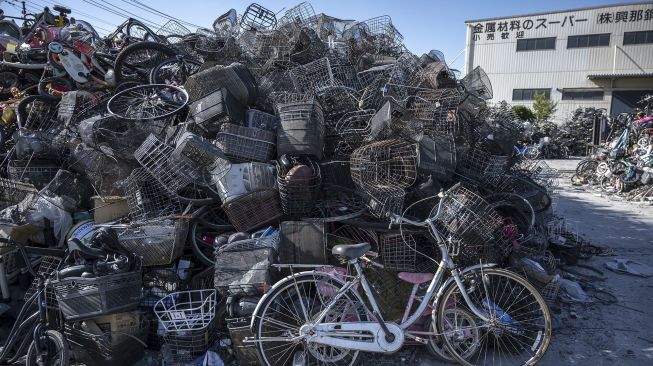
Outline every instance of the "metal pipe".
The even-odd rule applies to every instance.
[[[43,69],[47,67],[47,63],[41,64],[33,64],[17,63],[4,61],[0,61],[0,66],[13,67],[13,68],[26,69]]]

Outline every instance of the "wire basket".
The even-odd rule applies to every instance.
[[[199,136],[191,132],[183,132],[176,141],[176,146],[172,154],[172,158],[177,161],[183,163],[186,167],[190,168],[190,176],[194,179],[194,183],[203,186],[208,186],[213,180],[220,179],[230,170],[231,164],[224,153],[210,141]]]
[[[277,26],[277,21],[275,13],[254,2],[247,7],[240,20],[239,25],[244,31],[253,31],[267,29],[273,29]]]
[[[131,225],[118,225],[110,226],[117,232],[119,241],[126,249],[142,258],[142,266],[148,266],[166,265],[171,263],[182,255],[186,241],[189,226],[187,220],[154,220]]]
[[[145,169],[140,168],[134,170],[125,181],[125,192],[130,218],[134,221],[138,222],[179,214],[183,211],[178,196],[170,196],[169,192]]]
[[[164,342],[165,346],[162,350],[163,358],[173,364],[181,364],[186,365],[194,363],[200,356],[204,355],[209,348],[214,343],[218,333],[215,330],[217,322],[213,321],[208,326],[201,329],[197,329],[186,331],[170,331],[165,333],[164,338]]]
[[[495,177],[502,176],[506,171],[509,158],[508,156],[502,156],[492,155],[487,151],[481,148],[472,148],[461,160],[458,169],[461,173],[473,177]]]
[[[321,176],[319,164],[309,159],[298,159],[297,164],[288,170],[279,164],[277,170],[277,183],[281,200],[281,204],[283,211],[287,216],[294,217],[303,217],[309,214],[313,208],[321,187]],[[295,173],[294,169],[300,165],[304,165],[306,171],[311,170],[308,174],[298,174],[300,170]]]
[[[250,338],[254,337],[251,327],[251,318],[230,318],[226,320],[230,338],[232,339],[232,346],[239,364],[241,366],[256,366],[261,364],[261,363],[258,357],[258,352],[255,345],[246,343],[244,342],[245,338]]]
[[[140,260],[136,259],[138,263],[138,269],[131,272],[107,275],[94,278],[72,277],[51,281],[62,313],[67,321],[78,320],[122,311],[126,311],[136,308],[139,304],[141,298],[142,282],[142,274],[140,266]]]
[[[456,117],[456,109],[460,100],[460,92],[456,89],[436,89],[434,90],[419,90],[414,98],[407,108],[412,114],[417,119],[429,122],[425,126],[426,131],[430,135],[436,134],[455,135],[458,130],[458,120]]]
[[[337,150],[342,153],[347,154],[362,146],[369,137],[370,136],[371,128],[370,122],[372,118],[377,112],[371,109],[369,110],[362,110],[345,113],[337,123],[335,127],[339,141]]]
[[[335,86],[335,81],[331,66],[328,58],[322,58],[312,62],[294,67],[290,71],[290,75],[293,81],[296,90],[301,93],[313,93],[318,90],[326,87]]]
[[[44,188],[56,175],[60,168],[59,164],[53,161],[37,160],[9,160],[7,167],[7,174],[9,178],[14,181],[31,184],[38,190]]]
[[[165,189],[174,196],[181,189],[187,186],[193,182],[192,173],[195,169],[186,162],[171,158],[175,149],[155,137],[152,133],[134,153],[136,159],[161,185]]]
[[[31,183],[25,183],[4,178],[0,178],[0,209],[3,209],[7,207],[18,203],[29,197],[33,196],[39,192]]]
[[[271,286],[273,282],[273,270],[271,266],[276,261],[279,238],[277,234],[269,237],[239,241],[226,250],[219,250],[215,256],[214,286],[224,296],[232,295],[239,296],[259,296],[265,293]]]
[[[276,137],[275,133],[257,128],[251,127],[244,127],[229,123],[225,123],[221,127],[216,139],[216,145],[229,157],[232,162],[249,162],[253,161],[260,162],[266,162],[273,159],[276,145],[275,143]]]
[[[480,260],[486,263],[495,263],[503,259],[510,250],[510,245],[502,240],[501,232],[502,220],[498,213],[484,200],[480,196],[466,188],[461,186],[454,191],[449,191],[441,205],[440,214],[435,218],[435,222],[446,238],[450,238],[447,245],[450,257],[460,265],[465,266],[473,264],[478,264]]]
[[[417,256],[417,250],[415,238],[410,234],[403,235],[401,234],[384,234],[379,236],[380,249],[380,253],[385,269],[389,270],[414,272],[416,270]]]
[[[223,177],[215,182],[221,200],[225,204],[247,193],[262,189],[272,188],[276,188],[276,175],[274,165],[266,163],[254,162],[249,163],[233,164],[228,173]]]
[[[315,12],[312,6],[309,2],[302,2],[297,5],[291,8],[289,8],[279,20],[279,27],[290,25],[301,26],[308,26],[312,25],[315,19]]]
[[[386,187],[364,186],[359,186],[359,188],[363,194],[363,199],[366,204],[368,213],[377,218],[382,219],[386,219],[388,213],[398,213],[402,211],[406,194],[405,189],[396,187]]]
[[[248,109],[247,114],[247,126],[251,128],[257,128],[263,130],[269,131],[276,132],[279,124],[279,119],[277,116],[255,109]]]
[[[213,321],[215,315],[216,303],[216,291],[213,289],[203,289],[201,290],[192,290],[172,293],[164,297],[155,304],[154,311],[158,318],[160,323],[167,332],[176,332],[206,329]]]
[[[278,193],[276,189],[260,189],[243,195],[224,204],[222,208],[225,212],[230,222],[239,232],[248,232],[276,222],[282,217],[283,213]]]
[[[312,155],[321,160],[324,140],[324,117],[322,108],[315,98],[311,97],[286,95],[283,97],[291,100],[296,97],[298,101],[293,101],[277,102],[275,106],[277,114],[280,118],[280,123],[277,133],[277,157],[285,154],[296,155]]]
[[[381,190],[385,189],[406,188],[410,186],[415,182],[417,175],[417,150],[416,145],[403,140],[394,139],[374,142],[363,146],[357,149],[351,154],[350,161],[350,167],[352,178],[357,187],[372,187]]]
[[[54,256],[43,256],[36,271],[37,274],[45,278],[49,278],[58,268],[62,261],[62,259]],[[52,286],[45,286],[45,292],[46,308],[51,309],[58,309],[57,299]],[[23,298],[25,302],[37,291],[38,285],[38,279],[34,278]]]

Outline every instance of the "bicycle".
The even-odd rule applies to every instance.
[[[21,309],[4,345],[0,350],[0,365],[14,364],[21,356],[26,354],[25,364],[29,366],[35,365],[44,366],[54,365],[61,366],[69,366],[69,347],[61,331],[63,320],[58,312],[52,318],[47,305],[46,293],[49,289],[49,277],[33,270],[26,252],[63,258],[67,256],[64,250],[44,248],[26,247],[19,243],[6,239],[0,239],[0,243],[10,244],[8,248],[15,247],[21,255],[29,273],[36,278],[36,291],[25,302]],[[35,312],[29,313],[33,309],[32,304],[36,304],[37,308]],[[56,269],[51,274],[56,273]]]
[[[407,338],[428,343],[422,336],[439,337],[448,355],[463,365],[488,364],[535,364],[544,355],[551,338],[551,317],[545,301],[536,289],[524,278],[512,272],[482,263],[460,269],[453,259],[465,248],[445,238],[436,224],[446,202],[445,216],[473,215],[475,210],[466,206],[465,199],[457,201],[458,184],[445,193],[439,193],[440,200],[434,215],[423,221],[415,221],[396,214],[388,214],[391,224],[406,224],[429,229],[437,244],[441,257],[435,274],[399,274],[415,284],[428,284],[425,294],[412,314],[398,323],[385,320],[363,271],[363,265],[377,265],[366,255],[371,247],[368,243],[334,246],[331,253],[342,258],[355,269],[355,274],[348,279],[318,269],[294,273],[275,284],[259,302],[252,317],[251,326],[254,337],[245,340],[255,344],[263,365],[309,364],[354,365],[362,352],[391,353],[399,350]],[[409,329],[431,304],[435,332],[416,332]],[[450,212],[452,203],[462,209],[458,213]],[[451,275],[442,283],[447,269]],[[357,290],[361,287],[367,302]]]
[[[528,146],[526,145],[521,148],[517,145],[513,146],[514,156],[518,157],[522,156],[527,159],[535,159],[539,156],[540,152],[539,148],[536,146]]]

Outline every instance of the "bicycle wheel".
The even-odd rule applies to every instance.
[[[215,262],[214,255],[215,250],[214,245],[215,238],[228,232],[233,231],[233,226],[229,224],[219,209],[208,207],[193,220],[190,229],[191,244],[194,255],[206,266],[214,266]]]
[[[536,147],[527,147],[524,152],[524,157],[526,157],[528,159],[537,159],[537,158],[539,155],[539,149]]]
[[[14,72],[8,71],[0,71],[0,95],[11,95],[11,88],[20,86],[20,78],[18,74]]]
[[[32,342],[29,347],[26,357],[26,366],[68,366],[70,361],[69,349],[67,344],[64,339],[63,335],[57,331],[53,330],[47,330],[43,335],[41,341],[42,349],[37,349],[35,342]]]
[[[108,101],[107,108],[108,112],[121,118],[131,120],[159,120],[176,114],[182,110],[188,103],[188,93],[183,89],[175,86],[162,84],[151,84],[133,87],[122,91],[116,94]]]
[[[149,78],[151,84],[162,84],[183,85],[186,81],[188,76],[192,75],[199,71],[202,65],[201,62],[191,59],[184,59],[172,58],[163,61],[158,65],[152,69]]]
[[[516,274],[506,270],[489,268],[472,271],[462,276],[463,284],[472,304],[487,315],[488,321],[482,320],[469,309],[457,285],[453,283],[447,288],[439,302],[437,313],[438,329],[443,334],[442,339],[446,350],[462,365],[532,365],[541,359],[548,347],[552,332],[551,317],[547,306],[541,295],[527,280]],[[453,309],[460,309],[473,317],[473,320],[451,311]],[[474,342],[474,335],[478,332],[481,340]]]
[[[115,60],[114,71],[117,84],[125,79],[148,80],[152,69],[158,65],[163,61],[167,59],[173,58],[177,55],[177,51],[165,45],[155,42],[138,42],[128,46],[118,54]]]
[[[319,313],[323,311],[342,286],[341,282],[329,274],[317,272],[299,273],[276,286],[262,301],[258,312],[254,314],[254,331],[261,364],[269,366],[297,364],[297,360],[302,360],[302,365],[354,365],[359,356],[359,351],[317,344],[308,341],[306,336],[302,337],[304,331],[303,326],[312,322]],[[352,322],[368,320],[361,298],[355,291],[349,289],[335,304],[325,317],[323,322]]]
[[[440,361],[451,363],[455,362],[455,360],[444,347],[442,336],[430,336],[426,346],[430,354]],[[474,316],[467,311],[460,308],[451,308],[444,311],[446,320],[445,325],[450,332],[454,329],[453,324],[455,324],[457,320],[466,324],[473,324],[474,320]],[[469,331],[467,342],[472,346],[467,348],[467,353],[471,355],[475,352],[475,346],[480,345],[480,332],[476,331]],[[429,323],[429,332],[437,333],[437,324],[434,320]]]

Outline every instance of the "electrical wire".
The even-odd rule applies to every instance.
[[[126,18],[130,18],[130,16],[110,8],[93,0],[81,0],[88,4],[120,17]],[[144,20],[143,23],[148,24],[149,22],[149,26],[153,26],[159,28],[162,26],[148,20]],[[145,18],[138,17],[138,18],[143,19]],[[114,5],[109,4],[112,6]]]
[[[199,28],[202,28],[202,26],[192,23],[183,20],[160,11],[145,4],[137,0],[129,0],[133,6],[137,6],[141,9],[153,14],[157,14],[162,17],[177,21],[183,24]],[[121,0],[124,2],[128,2],[127,0]]]
[[[83,12],[64,3],[58,1],[53,4],[63,6],[71,9],[75,13],[79,14],[83,16],[105,24],[115,28],[117,27],[117,23],[112,23],[100,18],[87,13]],[[42,0],[37,1],[42,4],[39,4],[36,2],[37,0],[26,0],[27,2],[32,3],[43,6],[47,6],[46,2]],[[112,32],[109,30],[101,27],[94,24],[94,27],[104,30],[108,32]]]
[[[132,17],[140,20],[144,22],[144,23],[148,23],[152,24],[149,26],[153,26],[161,29],[162,25],[155,22],[149,19],[140,16],[132,12],[120,8],[119,10],[129,15],[125,16],[128,17]],[[98,0],[107,5],[104,6],[114,7],[118,8],[117,7],[109,2],[105,0]],[[98,2],[94,0],[90,1],[96,2]]]

